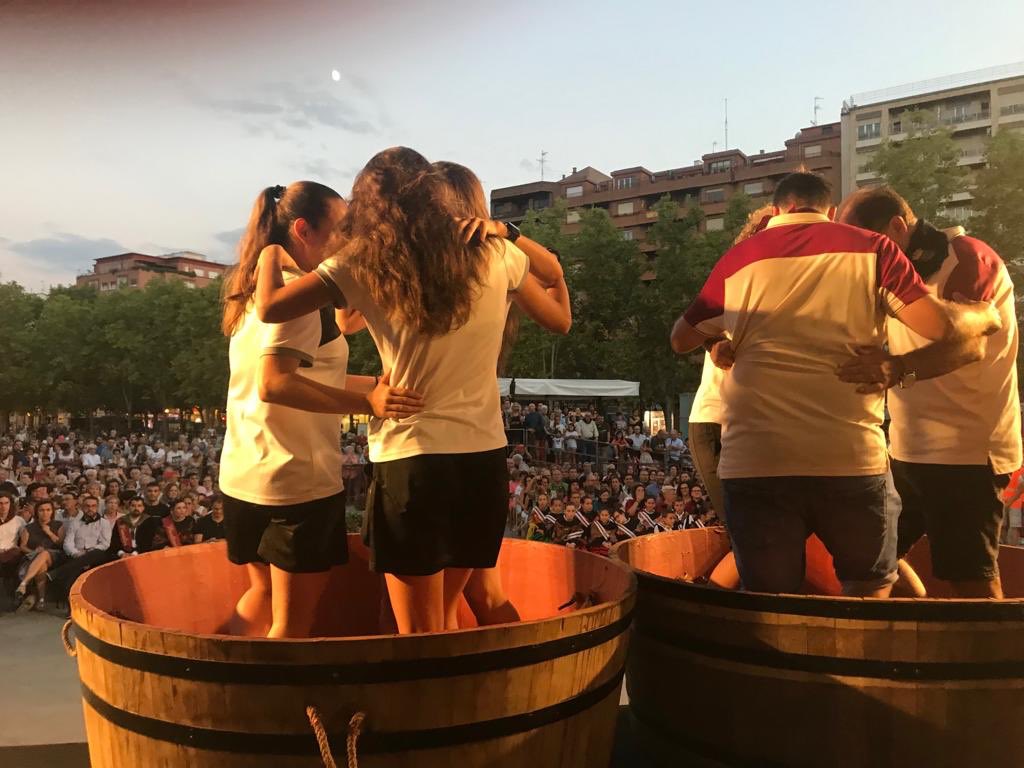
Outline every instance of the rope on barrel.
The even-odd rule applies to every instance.
[[[349,733],[346,741],[348,764],[348,768],[358,768],[358,754],[357,749],[359,736],[361,735],[363,724],[365,720],[365,714],[362,712],[357,712],[351,718],[349,724]]]
[[[306,713],[315,736],[320,752],[323,763],[325,768],[337,768],[330,746],[327,735],[318,711],[315,706],[307,706]]]
[[[77,648],[70,643],[69,633],[72,626],[72,620],[68,619],[60,631],[60,636],[68,656],[73,658],[77,656]]]
[[[315,706],[307,706],[306,713],[315,736],[325,768],[337,768],[325,729],[318,710]],[[362,732],[362,728],[366,715],[362,712],[357,712],[350,719],[346,745],[348,768],[358,768],[358,739]]]

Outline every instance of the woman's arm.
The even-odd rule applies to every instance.
[[[379,383],[379,377],[374,376],[352,375],[346,375],[345,388],[351,391],[364,394],[371,392]]]
[[[285,284],[281,270],[282,261],[287,255],[283,248],[277,245],[265,247],[259,258],[257,270],[257,282],[254,298],[257,315],[263,323],[280,323],[299,318],[332,303],[332,294],[317,272],[312,272]]]
[[[564,335],[568,333],[572,325],[571,306],[567,287],[563,278],[546,290],[535,276],[531,273],[526,276],[520,288],[511,295],[514,302],[532,319],[547,330]]]
[[[514,245],[518,247],[528,256],[530,264],[530,272],[538,278],[544,287],[551,287],[564,277],[563,269],[555,254],[539,243],[521,234],[515,241]],[[475,218],[458,220],[459,229],[467,243],[471,242],[476,238],[481,241],[488,236],[506,238],[510,232],[503,221]]]
[[[30,554],[32,550],[28,548],[28,541],[29,535],[27,529],[27,525],[19,531],[18,549],[25,554]]]
[[[423,396],[411,390],[390,387],[390,371],[384,375],[377,386],[367,393],[360,393],[328,386],[309,379],[298,373],[299,360],[278,355],[264,355],[260,362],[259,393],[260,399],[266,402],[318,413],[369,413],[381,418],[400,419],[423,411]]]

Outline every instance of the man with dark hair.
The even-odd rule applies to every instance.
[[[888,236],[904,250],[931,293],[941,298],[993,303],[1001,319],[1002,329],[990,336],[932,345],[900,324],[888,325],[888,353],[879,347],[867,347],[840,369],[840,378],[869,388],[890,389],[888,399],[893,478],[904,507],[899,521],[898,554],[902,558],[925,531],[929,536],[934,575],[948,581],[957,597],[1003,597],[997,559],[1004,510],[1002,492],[1022,462],[1021,425],[1016,366],[1018,336],[1013,285],[1004,262],[986,243],[967,236],[962,226],[941,230],[916,217],[907,202],[889,187],[875,187],[857,191],[843,202],[840,220]]]
[[[831,194],[828,184],[816,174],[794,173],[780,181],[773,196],[776,214],[754,235],[733,247],[719,260],[695,301],[673,326],[672,349],[681,354],[707,343],[729,338],[736,360],[721,386],[724,424],[720,467],[728,525],[742,582],[748,590],[798,593],[803,582],[805,539],[815,532],[829,549],[846,595],[886,597],[897,572],[895,510],[886,507],[887,453],[882,428],[884,395],[879,391],[865,396],[837,378],[835,370],[855,346],[878,342],[888,313],[928,340],[975,335],[999,326],[990,308],[951,306],[931,296],[904,253],[887,237],[831,221]]]
[[[145,488],[145,512],[150,516],[160,518],[164,517],[170,513],[170,506],[162,501],[162,492],[159,483],[152,481],[147,484]]]

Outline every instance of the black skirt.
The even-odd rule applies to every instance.
[[[508,475],[505,447],[491,451],[460,454],[427,454],[373,464],[373,477],[367,496],[362,538],[371,551],[370,567],[377,572],[411,576],[433,574],[445,568],[489,568],[495,566],[503,537],[508,509]]]
[[[346,519],[346,495],[344,491],[336,495],[293,505],[277,506],[261,505],[243,501],[224,495],[224,526],[229,558],[235,564],[268,563],[291,573],[310,573],[323,572],[348,562]]]

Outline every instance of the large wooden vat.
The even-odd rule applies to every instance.
[[[730,549],[723,530],[699,529],[643,537],[617,545],[612,555],[633,567],[639,578],[637,613],[627,672],[632,724],[643,745],[666,766],[696,765],[911,767],[1021,766],[1024,762],[1014,734],[1024,715],[1024,582],[1024,549],[1003,547],[1001,563],[1008,601],[923,599],[864,600],[851,598],[762,594],[722,590],[688,581],[709,572]],[[925,543],[908,557],[933,593],[943,593],[931,578]]]
[[[86,573],[72,589],[71,606],[92,768],[171,766],[320,766],[321,760],[306,709],[317,708],[339,764],[343,765],[350,720],[356,712],[366,714],[356,746],[362,768],[409,766],[605,766],[610,759],[636,581],[622,564],[559,546],[508,540],[498,563],[506,589],[524,617],[522,623],[415,636],[379,635],[382,578],[368,571],[365,548],[351,536],[351,564],[337,570],[321,609],[320,637],[307,640],[249,639],[222,634],[237,598],[247,587],[245,571],[228,563],[223,543],[190,546],[118,561]],[[565,608],[577,592],[596,598],[596,604]]]

